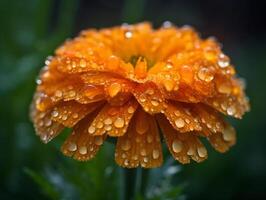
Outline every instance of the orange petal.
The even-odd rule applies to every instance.
[[[139,84],[135,90],[134,89],[133,94],[139,103],[143,108],[146,112],[153,114],[155,113],[159,113],[166,108],[164,98],[162,94],[154,83],[149,82],[147,83]]]
[[[51,112],[52,120],[64,125],[64,126],[68,127],[72,127],[83,118],[88,114],[92,112],[98,107],[102,104],[98,102],[97,103],[85,104],[80,104],[74,101],[69,101],[67,102],[63,102],[53,108],[53,111]]]
[[[96,154],[106,138],[106,135],[93,136],[89,134],[88,134],[87,130],[89,125],[93,118],[92,116],[88,116],[75,126],[72,133],[71,134],[66,140],[62,146],[61,149],[64,155],[71,157],[73,156],[74,159],[82,161],[89,160],[93,158]]]
[[[115,159],[118,165],[128,168],[134,168],[139,166],[146,168],[152,168],[161,166],[163,159],[160,138],[158,128],[155,119],[151,116],[146,113],[141,109],[139,109],[136,114],[130,125],[128,132],[124,135],[118,138],[116,148]],[[146,119],[145,124],[146,128],[145,128],[140,132],[137,127],[137,123],[139,123],[141,119]],[[145,116],[140,119],[139,120],[139,116]]]
[[[200,162],[206,159],[207,159],[207,150],[198,138],[198,137],[194,132],[186,133],[182,133],[178,132],[174,129],[172,127],[165,117],[162,115],[157,115],[157,120],[161,128],[167,144],[168,148],[170,151],[173,157],[181,163],[183,164],[190,163],[190,158],[197,162]]]
[[[93,121],[90,126],[88,130],[89,133],[93,135],[102,135],[107,132],[107,134],[111,136],[115,136],[115,137],[124,135],[127,130],[130,121],[138,105],[136,101],[135,100],[131,100],[125,104],[121,106],[113,106],[107,103],[102,109]]]
[[[209,136],[208,139],[212,146],[218,151],[222,153],[227,151],[232,146],[236,143],[236,134],[235,130],[231,125],[227,124],[226,125],[226,126],[222,133],[216,133]]]
[[[51,110],[50,110],[43,112],[36,109],[35,105],[31,105],[31,119],[32,119],[34,123],[34,127],[37,135],[39,135],[39,136],[44,143],[47,143],[55,137],[63,130],[64,126],[57,122],[52,121],[51,118]]]
[[[172,126],[177,130],[181,132],[200,131],[202,130],[202,128],[197,117],[193,116],[190,110],[190,107],[186,106],[186,104],[177,103],[173,104],[169,103],[164,113],[164,114],[169,121]]]
[[[194,113],[197,115],[203,129],[202,132],[204,132],[205,135],[209,135],[213,133],[220,132],[222,132],[224,129],[224,121],[220,113],[211,108],[210,107],[203,104],[195,104],[192,109],[193,113]]]

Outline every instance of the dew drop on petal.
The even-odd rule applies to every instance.
[[[140,154],[143,156],[147,155],[147,153],[146,149],[142,148],[144,149],[141,149]]]
[[[76,112],[74,115],[73,113],[73,118],[76,119],[78,118],[78,114]]]
[[[128,113],[130,114],[134,113],[135,110],[134,109],[131,105],[128,109]]]
[[[52,116],[53,117],[57,117],[59,115],[58,111],[54,110],[54,112],[53,110],[51,114]]]
[[[202,157],[202,158],[207,156],[207,151],[205,147],[203,146],[200,147],[199,148],[198,146],[197,151],[200,157]]]
[[[209,69],[205,67],[201,68],[200,69],[198,72],[198,74],[197,74],[199,79],[206,82],[209,82],[213,80],[214,76],[210,69]]]
[[[223,133],[223,139],[228,142],[234,141],[235,139],[235,132],[233,128],[232,127],[228,127],[223,131],[222,135]]]
[[[124,34],[125,38],[128,39],[132,38],[133,34],[131,31],[126,31]]]
[[[230,115],[234,115],[236,111],[235,107],[233,106],[231,106],[227,108],[227,114]]]
[[[182,142],[176,139],[175,139],[172,144],[172,150],[176,153],[178,153],[182,151],[183,146]]]
[[[88,129],[89,134],[93,134],[95,131],[96,130],[94,126],[90,126]]]
[[[131,145],[129,140],[125,140],[122,144],[121,148],[123,149],[121,150],[128,151],[131,147]]]
[[[228,58],[228,56],[227,58],[224,54],[220,54],[219,57],[218,64],[221,68],[225,68],[229,66],[230,62]]]
[[[177,128],[183,128],[185,125],[185,123],[183,119],[181,118],[177,118],[175,121],[175,126],[176,124]]]
[[[48,118],[45,122],[45,126],[48,127],[52,125],[52,121],[49,119]]]
[[[77,150],[77,145],[74,143],[69,143],[68,148],[68,150],[73,152]]]
[[[58,89],[55,93],[55,96],[59,98],[63,96],[63,92],[59,90]]]
[[[79,149],[79,153],[83,155],[87,154],[87,147],[83,146],[82,145]]]
[[[118,83],[114,83],[110,85],[108,89],[108,92],[111,97],[113,97],[117,95],[121,90],[122,88],[120,84]]]
[[[225,83],[223,83],[218,86],[218,91],[223,94],[230,94],[232,90],[232,88],[230,87],[231,86]]]
[[[160,155],[159,150],[155,149],[154,149],[152,153],[153,160],[154,159],[158,159]]]
[[[80,62],[80,67],[85,68],[86,66],[87,65],[85,60],[83,59],[81,59]]]
[[[167,91],[169,92],[173,90],[174,88],[174,82],[171,80],[167,79],[163,81],[164,86]]]
[[[117,128],[122,128],[123,127],[125,122],[124,119],[119,117],[119,118],[116,119],[114,123],[114,126]]]
[[[158,106],[159,104],[160,103],[156,100],[151,100],[151,104],[154,106]]]
[[[100,121],[99,121],[96,126],[99,130],[100,129],[105,125]]]
[[[106,118],[104,121],[105,126],[106,125],[108,125],[112,124],[112,119],[110,118]]]

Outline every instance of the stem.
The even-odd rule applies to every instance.
[[[132,200],[136,199],[137,196],[140,195],[144,198],[146,193],[146,188],[148,180],[149,171],[147,169],[137,168],[135,169],[121,169],[120,173],[121,175],[121,179],[120,184],[122,184],[120,187],[122,191],[121,190],[120,199],[123,200]]]

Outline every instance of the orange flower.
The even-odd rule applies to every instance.
[[[55,137],[66,127],[73,128],[72,134],[67,138],[62,147],[62,152],[66,155],[82,161],[92,159],[108,136],[117,138],[115,157],[116,162],[121,166],[131,168],[139,166],[147,168],[157,167],[161,165],[163,160],[160,130],[173,157],[181,163],[189,163],[191,158],[198,162],[202,161],[207,158],[207,150],[201,142],[200,137],[207,138],[213,147],[220,152],[226,152],[236,141],[235,130],[223,118],[222,114],[240,118],[250,108],[244,93],[242,81],[235,77],[235,71],[228,57],[222,53],[220,46],[213,38],[202,40],[193,29],[188,27],[178,28],[173,26],[163,27],[157,30],[152,29],[148,22],[134,25],[124,25],[107,29],[83,31],[77,38],[65,42],[56,52],[54,57],[48,58],[37,82],[38,86],[31,108],[31,117],[38,135],[46,143]]]

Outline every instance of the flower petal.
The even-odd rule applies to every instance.
[[[207,106],[203,104],[195,104],[192,108],[192,112],[196,115],[200,122],[202,129],[203,127],[202,132],[203,132],[205,136],[210,135],[213,133],[219,132],[223,132],[225,124],[221,114],[216,111],[208,106]]]
[[[133,94],[139,103],[143,108],[145,111],[151,114],[158,113],[159,113],[166,108],[164,98],[161,92],[160,92],[155,84],[151,82],[146,82],[148,83],[139,84],[135,89],[133,92]]]
[[[40,111],[36,108],[34,104],[32,104],[31,107],[31,119],[33,120],[36,133],[44,143],[47,143],[55,137],[63,130],[64,126],[61,124],[57,122],[52,121],[51,118],[51,110],[45,111]]]
[[[93,136],[93,135],[88,134],[87,130],[89,125],[93,118],[92,116],[89,116],[85,118],[74,127],[73,131],[69,137],[66,140],[62,146],[61,149],[64,155],[71,157],[72,157],[77,160],[84,161],[92,159],[96,154],[106,138],[106,135]]]
[[[107,103],[102,109],[93,121],[90,126],[88,130],[89,133],[93,135],[102,135],[106,133],[111,136],[115,136],[115,137],[124,135],[126,132],[130,121],[138,105],[136,101],[135,100],[131,100],[125,104],[121,106],[113,106]]]
[[[54,107],[52,113],[51,111],[52,120],[64,125],[66,127],[72,127],[88,114],[92,112],[102,104],[102,102],[98,102],[89,104],[81,104],[74,101],[70,101],[66,102],[62,102],[57,105]]]
[[[146,113],[141,109],[138,109],[137,113],[132,120],[128,132],[124,135],[118,138],[116,148],[115,159],[118,165],[129,168],[134,168],[139,166],[146,168],[151,168],[161,166],[163,159],[159,133],[157,125],[155,119],[151,116]],[[145,123],[146,128],[142,129],[137,128],[138,123],[142,123],[141,127]],[[146,121],[141,121],[142,119],[146,119]]]
[[[161,114],[157,116],[157,120],[161,128],[167,144],[168,148],[170,151],[173,157],[181,163],[183,164],[190,163],[190,158],[197,162],[200,162],[206,159],[207,159],[207,150],[198,138],[198,137],[194,132],[186,133],[182,133],[178,132],[174,129],[172,127],[165,117]]]
[[[209,136],[208,135],[208,139],[212,146],[218,151],[222,153],[227,151],[232,146],[236,143],[236,134],[235,130],[232,126],[227,123],[225,127],[225,128],[222,133],[216,133]]]
[[[190,112],[191,107],[185,104],[179,103],[168,103],[165,111],[164,114],[169,121],[172,126],[177,130],[181,132],[200,131],[202,130],[202,128],[197,117],[192,115],[191,110]]]

